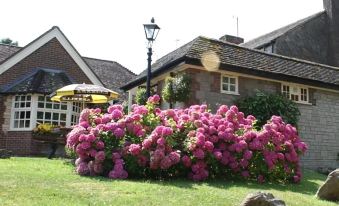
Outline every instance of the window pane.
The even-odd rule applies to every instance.
[[[26,97],[25,99],[25,96],[21,96],[21,101],[25,101]]]
[[[53,120],[59,120],[59,113],[53,113]]]
[[[44,108],[44,103],[42,102],[38,102],[38,108]]]
[[[230,78],[230,82],[231,84],[235,84],[235,78]]]
[[[30,111],[26,111],[26,119],[30,119],[30,116],[31,112]]]
[[[42,112],[37,112],[37,119],[43,119],[43,117],[44,113]]]
[[[29,128],[30,124],[30,120],[26,120],[25,123],[25,128]]]
[[[67,105],[61,105],[61,109],[63,110],[67,110]]]
[[[60,120],[62,121],[66,121],[66,114],[61,113],[60,116]]]
[[[31,96],[29,96],[31,95],[27,96],[27,101],[31,101]]]
[[[38,101],[44,102],[44,98],[45,100],[44,96],[39,96],[38,99]]]
[[[235,92],[235,85],[230,85],[230,91]]]
[[[25,117],[25,113],[26,112],[22,111],[20,113],[20,119],[24,119]]]
[[[19,119],[19,112],[15,112],[14,115],[14,119]]]
[[[56,110],[60,109],[60,104],[56,103],[53,104],[53,109],[58,109]]]
[[[20,96],[15,96],[15,101],[19,101],[20,100]]]
[[[16,120],[14,122],[14,128],[18,128],[18,124],[19,122],[20,121]]]
[[[58,125],[60,124],[56,121],[53,121],[52,124],[54,125]]]
[[[50,120],[51,118],[51,113],[49,112],[45,112],[45,118],[46,120]]]
[[[222,88],[224,91],[228,91],[228,85],[227,84],[223,84],[222,87]]]
[[[24,128],[24,120],[20,120],[19,124],[19,128]]]
[[[223,77],[223,83],[228,83],[229,82],[229,78],[227,77]]]
[[[30,102],[26,102],[26,107],[31,107],[31,103]]]
[[[61,127],[62,126],[65,126],[66,124],[66,122],[60,122]]]
[[[46,103],[46,108],[51,109],[52,107],[52,103]]]
[[[25,102],[21,102],[20,105],[21,108],[25,108]]]
[[[19,103],[15,103],[15,108],[19,108]]]

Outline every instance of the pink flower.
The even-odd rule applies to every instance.
[[[212,142],[208,141],[206,141],[204,145],[204,147],[208,152],[212,152],[214,148],[214,146]]]
[[[97,152],[95,156],[95,160],[98,162],[103,162],[105,159],[105,155],[104,151],[100,151],[98,152]]]
[[[181,158],[181,162],[182,161],[184,166],[186,167],[190,167],[191,165],[191,159],[186,155],[185,155]]]
[[[201,149],[196,149],[193,153],[194,156],[198,159],[204,159],[205,155],[204,151]]]
[[[136,156],[140,154],[141,150],[140,145],[136,144],[131,144],[129,147],[129,152],[134,156]]]
[[[123,115],[122,111],[115,109],[117,110],[113,110],[112,114],[112,118],[115,120],[119,119],[123,117]]]
[[[171,152],[169,155],[170,160],[171,158],[172,164],[176,164],[180,162],[180,154],[176,152]]]
[[[87,164],[88,163],[82,162],[77,166],[76,171],[79,175],[85,175],[89,174],[89,168]]]
[[[117,138],[121,138],[125,135],[125,131],[120,128],[116,128],[118,129],[115,129],[114,134]]]
[[[265,179],[263,175],[259,175],[257,179],[259,183],[261,183],[265,182]]]
[[[104,143],[101,141],[97,141],[96,143],[96,147],[99,151],[100,150],[104,149]]]
[[[92,145],[88,142],[86,141],[84,142],[83,142],[80,144],[82,149],[86,150],[90,148],[91,146]]]
[[[247,149],[244,153],[244,157],[243,155],[244,159],[249,160],[251,159],[253,155],[252,151],[248,150]]]

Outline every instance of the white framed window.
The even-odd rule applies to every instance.
[[[38,96],[37,107],[36,120],[36,124],[41,123],[46,123],[54,125],[66,126],[66,118],[67,114],[68,106],[67,102],[60,102],[62,103],[56,102],[52,102],[48,96],[44,96],[40,95]]]
[[[48,96],[28,94],[29,95],[17,95],[13,96],[12,103],[11,117],[10,126],[10,130],[17,131],[27,131],[31,130],[39,124],[37,123],[47,123],[55,125],[66,126],[70,126],[74,125],[78,123],[82,105],[81,103],[61,102],[52,102]]]
[[[221,77],[221,91],[222,93],[233,94],[238,94],[238,77],[236,76],[234,76],[222,74]]]
[[[80,114],[81,112],[82,104],[77,102],[73,102],[72,105],[71,120],[71,125],[74,125],[78,123],[79,121]]]
[[[32,96],[30,95],[18,95],[14,97],[13,96],[13,100],[11,116],[12,117],[11,126],[14,130],[27,130],[31,128],[31,118],[32,114],[31,110],[32,106]]]
[[[308,88],[297,85],[291,84],[282,84],[281,90],[282,88],[282,94],[286,97],[293,101],[300,103],[309,103],[309,92]]]

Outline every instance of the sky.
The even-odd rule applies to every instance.
[[[239,35],[247,41],[323,10],[323,0],[317,0],[181,0],[172,0],[168,1],[158,0],[70,0],[0,0],[1,9],[0,14],[1,25],[0,30],[0,38],[8,37],[18,42],[20,46],[24,46],[55,25],[59,27],[82,56],[116,61],[137,74],[147,67],[147,42],[142,24],[149,23],[152,16],[161,29],[157,38],[153,45],[153,62],[175,49],[199,36],[204,36],[217,39],[226,34],[237,35],[236,17],[239,21]]]

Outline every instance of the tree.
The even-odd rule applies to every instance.
[[[9,45],[12,46],[18,46],[18,42],[16,40],[15,42],[9,38],[4,38],[0,40],[0,43],[3,44]]]

